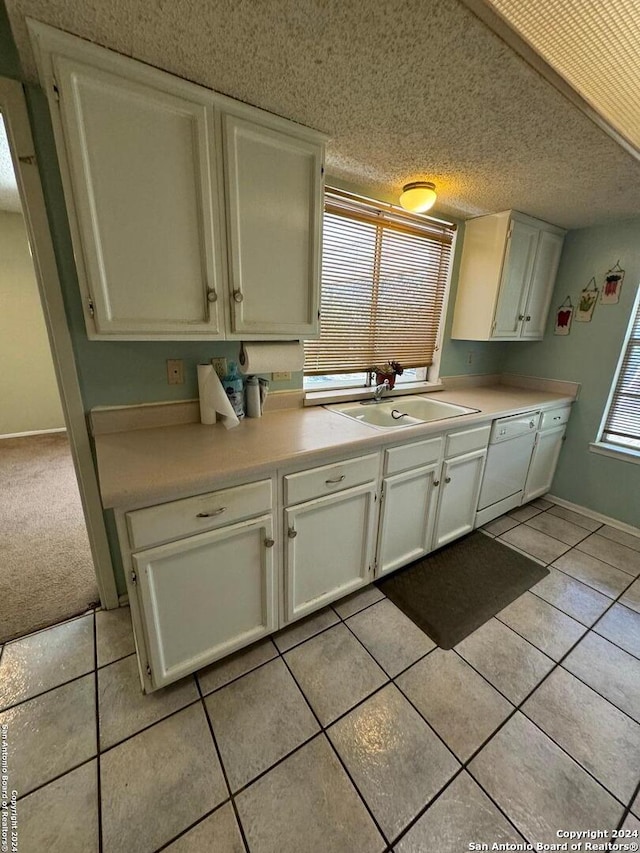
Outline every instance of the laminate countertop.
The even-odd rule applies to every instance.
[[[320,406],[282,410],[266,414],[260,419],[244,419],[237,427],[227,430],[221,422],[214,425],[191,423],[96,435],[95,442],[101,498],[105,508],[133,508],[206,492],[228,484],[272,473],[277,468],[320,464],[351,455],[413,440],[452,429],[460,429],[499,417],[571,403],[575,400],[572,395],[498,385],[429,393],[429,398],[480,410],[476,413],[384,431],[356,421]]]

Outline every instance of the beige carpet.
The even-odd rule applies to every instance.
[[[83,612],[99,598],[76,479],[66,434],[59,433],[0,440],[0,643]]]

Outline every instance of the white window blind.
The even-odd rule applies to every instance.
[[[640,293],[639,293],[627,340],[622,355],[613,392],[605,420],[601,439],[608,443],[620,445],[640,451]]]
[[[317,375],[362,372],[390,360],[397,360],[405,367],[427,366],[432,364],[449,274],[455,225],[407,213],[390,205],[381,204],[329,188],[326,192],[323,240],[321,311],[321,335],[319,339],[305,342],[305,375]]]

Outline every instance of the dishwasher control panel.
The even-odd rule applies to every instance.
[[[537,430],[540,419],[540,411],[535,411],[495,420],[493,424],[490,439],[490,444],[506,441]]]

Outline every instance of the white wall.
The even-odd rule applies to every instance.
[[[21,214],[0,211],[0,435],[65,427],[45,325],[23,219]]]

